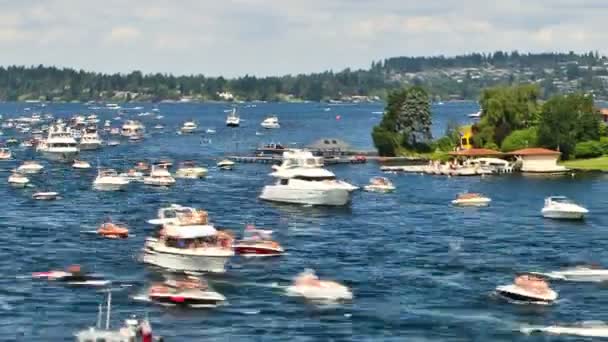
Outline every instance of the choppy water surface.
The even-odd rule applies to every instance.
[[[390,175],[399,191],[387,195],[356,193],[351,207],[339,209],[273,205],[256,199],[263,185],[269,181],[269,165],[239,164],[233,172],[220,172],[213,167],[218,159],[236,151],[243,152],[265,141],[304,144],[325,136],[343,138],[361,149],[371,149],[370,129],[380,118],[381,105],[260,104],[241,108],[243,127],[233,130],[224,127],[226,104],[160,104],[164,133],[154,132],[155,116],[137,118],[147,124],[148,134],[144,141],[82,154],[84,160],[123,169],[139,159],[169,157],[176,161],[193,159],[211,168],[207,179],[199,181],[179,180],[175,187],[164,191],[133,183],[127,192],[109,193],[91,191],[95,171],[75,171],[65,165],[45,163],[45,174],[31,177],[36,188],[60,191],[64,199],[54,202],[35,202],[29,198],[34,189],[10,189],[5,180],[16,161],[0,163],[2,200],[0,211],[2,234],[0,241],[0,340],[72,341],[72,332],[95,323],[97,305],[104,297],[90,288],[70,288],[31,280],[21,276],[78,262],[112,279],[133,285],[114,294],[113,322],[115,326],[130,313],[149,313],[154,330],[170,341],[333,341],[350,340],[397,341],[529,341],[562,340],[581,341],[580,337],[525,336],[518,331],[521,324],[552,324],[605,319],[607,315],[608,289],[602,285],[578,283],[553,284],[561,298],[556,305],[543,307],[518,306],[498,301],[490,295],[495,286],[512,281],[513,272],[531,270],[547,271],[578,262],[604,262],[608,257],[607,180],[604,175],[550,178],[514,176],[477,178],[449,178],[415,175]],[[271,229],[289,251],[287,256],[271,259],[233,259],[226,275],[208,277],[213,287],[228,298],[229,305],[209,310],[187,310],[169,309],[132,300],[147,284],[158,279],[158,274],[135,260],[151,227],[145,223],[161,205],[175,203],[205,208],[216,225],[240,231],[246,222]],[[321,277],[342,281],[353,289],[355,297],[353,303],[321,308],[283,294],[292,277],[307,267],[315,269]],[[543,220],[539,215],[545,196],[556,194],[569,195],[590,209],[591,215],[585,223],[567,223]],[[135,236],[123,241],[102,240],[79,231],[92,230],[108,216],[128,224]],[[435,134],[441,134],[448,120],[466,121],[466,114],[477,111],[473,103],[434,107]],[[457,194],[465,190],[486,193],[493,198],[492,206],[482,209],[457,209],[448,204]],[[379,172],[377,164],[330,167],[339,176],[361,186]],[[218,133],[181,136],[174,133],[183,121],[195,117],[202,129],[215,128]],[[51,105],[44,110],[60,116],[92,112],[82,105]],[[267,132],[258,126],[266,114],[279,114],[282,129]],[[0,111],[6,115],[23,114],[26,104],[0,104]],[[33,151],[15,150],[18,160],[31,158]],[[97,111],[102,120],[114,117],[116,112]]]

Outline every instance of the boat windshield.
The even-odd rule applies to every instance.
[[[319,177],[301,176],[296,176],[292,178],[305,181],[332,181],[336,180],[336,177],[334,176],[323,176]]]
[[[552,202],[559,203],[569,204],[573,204],[575,203],[571,200],[565,197],[553,197],[551,198]]]

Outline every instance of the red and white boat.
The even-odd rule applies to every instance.
[[[271,240],[272,231],[258,229],[251,225],[248,225],[245,229],[243,239],[237,241],[233,244],[233,248],[236,254],[249,257],[254,256],[278,256],[284,254],[285,250],[275,241]]]

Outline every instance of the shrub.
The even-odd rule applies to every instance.
[[[455,145],[454,144],[451,137],[447,136],[445,136],[441,138],[435,141],[434,140],[433,146],[434,150],[438,150],[440,151],[447,152],[452,151]]]
[[[576,144],[574,153],[577,158],[591,158],[598,157],[604,154],[602,147],[602,143],[598,141],[587,141],[581,142]]]
[[[603,154],[608,154],[608,137],[601,137],[599,141],[603,152]]]
[[[498,150],[499,148],[496,143],[492,142],[488,142],[490,143],[486,143],[483,147],[487,149]]]
[[[528,147],[537,145],[537,128],[529,128],[527,129],[517,130],[508,135],[503,141],[502,146],[502,151],[509,152]]]
[[[379,126],[375,126],[372,132],[372,137],[374,145],[378,151],[380,156],[395,156],[395,152],[398,145],[398,139],[399,135],[395,133],[386,130]]]

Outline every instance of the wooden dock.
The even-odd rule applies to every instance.
[[[324,158],[324,162],[326,165],[339,164],[363,164],[368,161],[372,161],[381,164],[410,164],[414,162],[419,162],[426,161],[421,159],[408,157],[389,157],[367,156],[363,159],[350,156],[343,156],[339,157],[334,157]],[[251,163],[274,164],[281,164],[283,160],[281,155],[246,156],[238,156],[229,156],[228,159],[238,163]]]

